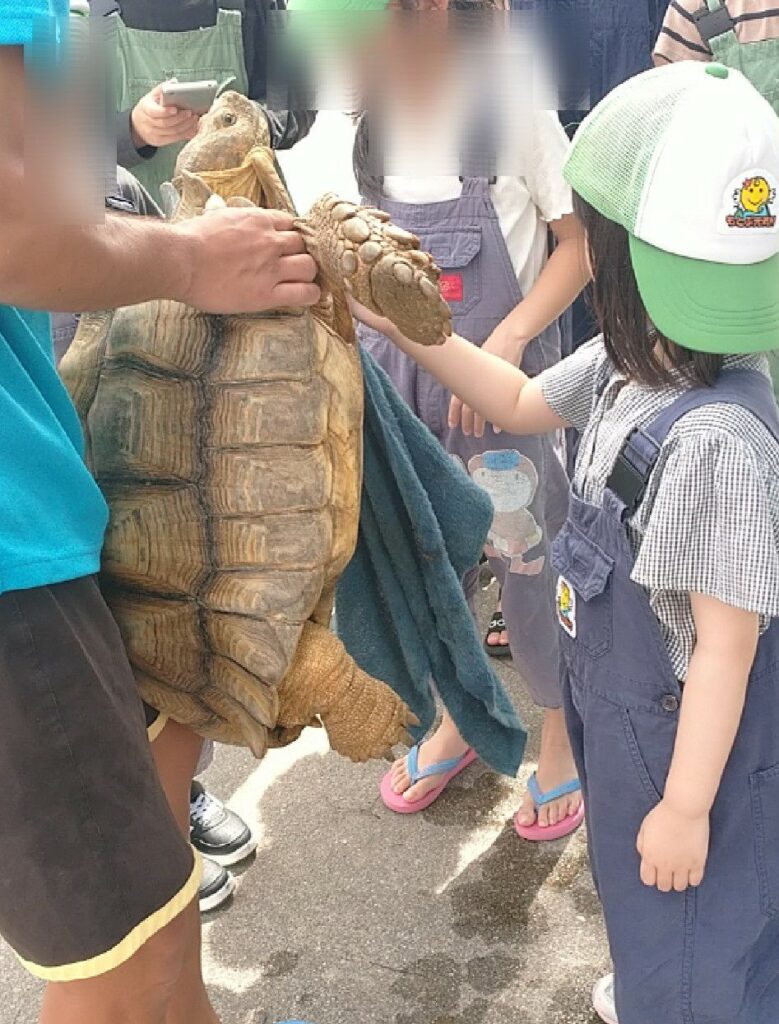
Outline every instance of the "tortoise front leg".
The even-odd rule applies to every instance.
[[[324,289],[336,297],[348,292],[359,302],[381,316],[389,319],[411,340],[424,345],[442,344],[451,333],[451,311],[439,291],[440,271],[430,255],[420,251],[417,237],[390,223],[387,214],[379,210],[355,205],[329,193],[316,202],[307,216],[297,222],[310,253],[318,264]]]
[[[289,729],[315,724],[319,718],[326,729],[331,747],[344,756],[356,762],[382,757],[396,744],[410,741],[407,730],[418,722],[398,696],[385,684],[363,672],[348,654],[339,639],[325,627],[310,621],[305,626],[292,664],[279,689],[279,705],[278,728]]]

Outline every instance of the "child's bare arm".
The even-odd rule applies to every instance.
[[[568,309],[590,279],[586,256],[586,237],[582,225],[574,215],[567,215],[553,222],[550,226],[557,240],[557,246],[529,293],[500,323],[482,347],[484,351],[502,358],[514,366],[520,366],[526,346]],[[450,406],[450,426],[461,426],[465,432],[483,436],[485,424],[483,417],[475,414],[472,409],[455,396]]]
[[[685,684],[678,732],[673,758],[662,801],[645,819],[637,842],[642,857],[641,878],[647,885],[655,885],[663,891],[681,890],[702,880],[708,852],[709,818],[742,716],[749,677],[759,638],[759,618],[756,614],[733,608],[709,596],[691,594],[692,611],[696,629],[696,645]]]
[[[546,433],[568,426],[547,404],[539,383],[498,357],[485,353],[462,337],[454,335],[442,346],[421,346],[404,337],[390,321],[377,316],[359,304],[352,302],[352,311],[359,320],[386,335],[395,344],[441,381],[450,390],[490,422],[510,433],[521,435]]]
[[[689,814],[708,813],[713,805],[724,769],[732,748],[743,710],[747,685],[759,638],[759,617],[755,614],[730,607],[714,598],[698,594],[691,594],[692,611],[696,629],[696,644],[685,687],[676,749],[666,788],[666,798],[679,809]]]
[[[525,347],[570,307],[590,279],[586,258],[586,238],[583,227],[574,215],[566,215],[550,225],[557,242],[556,247],[529,293],[508,315],[484,345],[486,350],[516,365],[520,364]]]

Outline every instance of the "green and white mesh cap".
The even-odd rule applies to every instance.
[[[657,328],[674,342],[690,349],[724,354],[763,351],[779,347],[779,117],[741,73],[716,64],[682,62],[644,72],[617,88],[590,113],[576,134],[564,173],[573,190],[605,217],[623,225],[629,233],[632,262],[644,305]]]

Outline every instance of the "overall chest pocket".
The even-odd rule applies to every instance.
[[[480,258],[482,246],[482,232],[479,226],[453,229],[438,229],[425,237],[422,245],[433,257],[441,271],[440,288],[444,298],[450,306],[454,317],[463,316],[471,311],[482,297],[482,262]]]
[[[556,611],[559,625],[576,652],[584,652],[592,658],[600,658],[611,650],[613,638],[613,598],[612,579],[614,560],[572,523],[567,522],[555,540],[552,549],[552,564],[560,575],[557,586]]]

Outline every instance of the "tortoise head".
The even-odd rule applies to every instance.
[[[208,196],[214,193],[226,200],[247,200],[255,205],[290,210],[293,206],[276,172],[268,125],[262,110],[257,104],[236,92],[227,91],[217,99],[208,113],[201,118],[198,132],[181,151],[176,164],[174,184],[182,197],[182,215],[195,215],[201,211]]]
[[[238,93],[229,91],[222,94],[214,103],[209,112],[201,118],[198,132],[181,151],[176,164],[176,176],[185,171],[196,174],[213,171],[228,170],[241,166],[251,151],[258,147],[270,150],[270,136],[266,120],[259,106]]]

